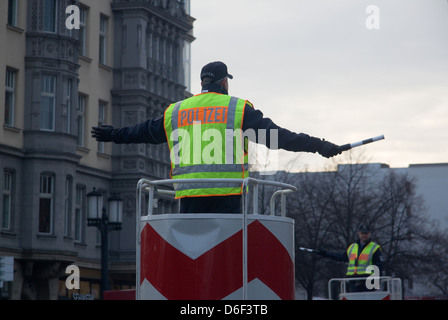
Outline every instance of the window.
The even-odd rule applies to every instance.
[[[80,19],[79,40],[79,44],[80,52],[79,52],[81,56],[87,56],[87,29],[86,25],[87,23],[87,8],[83,7],[80,7]]]
[[[156,37],[155,40],[155,55],[156,53],[155,59],[158,61],[160,61],[160,37]]]
[[[56,84],[56,76],[44,75],[42,76],[41,91],[41,111],[40,118],[41,130],[54,131],[55,127],[55,106]]]
[[[173,58],[172,65],[176,70],[178,66],[179,56],[179,47],[176,43],[174,46],[173,44],[173,55],[172,60]]]
[[[8,0],[8,21],[8,25],[12,26],[17,27],[17,0]]]
[[[179,5],[182,6],[183,4],[184,9],[186,13],[186,14],[190,15],[190,6],[191,8],[190,2],[191,2],[190,0],[186,0],[180,1],[178,0]]]
[[[16,72],[8,68],[7,67],[6,73],[5,96],[5,104],[4,119],[5,125],[14,126],[15,104]]]
[[[139,25],[137,25],[137,44],[138,50],[141,50],[143,41],[142,36],[142,27],[139,23]]]
[[[99,62],[104,65],[106,65],[107,61],[107,28],[108,18],[104,16],[100,16],[100,26],[99,47],[100,48],[99,55]]]
[[[84,147],[84,136],[85,116],[85,108],[87,97],[83,95],[79,95],[78,99],[77,114],[77,135],[78,139],[77,143],[79,147]]]
[[[64,236],[70,236],[71,234],[71,217],[72,199],[71,195],[72,189],[72,178],[71,176],[67,176],[66,180],[64,198]]]
[[[5,230],[11,230],[11,208],[12,186],[12,172],[8,172],[4,171],[3,196],[2,218],[2,229]]]
[[[106,112],[106,108],[107,104],[103,102],[99,102],[99,106],[98,111],[99,109],[98,118],[98,127],[99,127],[105,124]],[[103,142],[98,142],[98,152],[103,153],[104,153],[104,149],[105,143]]]
[[[184,45],[183,66],[185,79],[184,77],[184,84],[186,88],[187,91],[190,91],[191,83],[191,44],[187,41],[185,41]]]
[[[167,42],[167,51],[166,56],[168,57],[166,57],[168,65],[168,66],[172,66],[173,54],[173,47],[171,42]]]
[[[101,231],[98,229],[96,229],[96,244],[97,246],[101,246]]]
[[[151,60],[153,57],[153,34],[151,33],[149,33],[147,41],[148,49],[148,55]]]
[[[66,109],[66,121],[65,132],[70,134],[71,128],[71,122],[72,102],[72,96],[73,80],[69,79],[67,81],[67,94],[66,98],[67,102]]]
[[[57,15],[56,0],[43,0],[43,31],[48,32],[55,33],[56,31],[56,24],[57,18],[56,20]]]
[[[53,208],[53,200],[54,180],[53,175],[44,174],[40,176],[40,184],[39,207],[39,233],[52,234]]]
[[[161,43],[160,54],[162,58],[162,63],[165,64],[167,63],[167,40],[165,39],[161,39]]]
[[[76,192],[75,213],[75,241],[77,242],[81,242],[82,240],[83,220],[84,204],[83,200],[84,198],[85,188],[81,186],[77,186],[76,188]]]

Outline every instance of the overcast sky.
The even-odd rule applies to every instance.
[[[386,140],[358,148],[369,162],[384,162],[395,168],[417,163],[448,163],[448,0],[241,0],[192,0],[191,15],[195,18],[194,31],[195,40],[192,45],[192,93],[200,92],[200,70],[207,62],[220,60],[226,63],[234,79],[230,81],[230,94],[250,101],[277,124],[295,132],[302,132],[340,144],[350,143],[384,133]],[[302,154],[296,161],[295,169],[319,170],[329,165],[329,160],[313,154]],[[373,24],[380,29],[367,29],[366,20]],[[379,10],[365,12],[369,5],[373,5]],[[282,160],[295,154],[282,152]]]

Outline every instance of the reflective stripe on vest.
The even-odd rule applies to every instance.
[[[246,101],[235,97],[214,93],[203,93],[170,105],[165,112],[165,121],[164,125],[171,156],[171,170],[170,174],[173,179],[199,179],[208,178],[213,179],[220,178],[243,179],[248,177],[248,156],[244,149],[242,127],[244,108]],[[177,198],[197,196],[234,195],[242,193],[241,185],[225,183],[219,184],[200,183],[194,184],[174,184]]]
[[[354,275],[358,275],[371,274],[371,272],[367,272],[367,267],[372,264],[373,255],[380,247],[379,245],[371,241],[363,250],[358,258],[358,253],[359,245],[356,243],[352,243],[347,250],[347,255],[349,260],[349,264],[348,266],[346,276]]]

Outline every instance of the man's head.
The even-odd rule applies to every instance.
[[[201,83],[202,87],[211,84],[217,84],[223,86],[228,91],[228,78],[233,79],[232,75],[228,73],[227,67],[224,63],[219,61],[215,61],[207,64],[202,68],[200,78],[201,76]]]
[[[358,235],[360,239],[361,242],[363,243],[368,242],[371,236],[371,230],[369,226],[364,224],[360,226],[358,230]]]

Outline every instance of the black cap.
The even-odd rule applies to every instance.
[[[359,232],[366,233],[370,232],[371,231],[369,226],[367,225],[363,225],[365,224],[361,225],[360,224],[359,231]]]
[[[201,81],[205,78],[210,78],[211,82],[215,82],[219,80],[223,79],[226,77],[233,79],[233,76],[228,73],[227,67],[223,62],[217,61],[216,62],[212,62],[204,66],[201,71]]]

